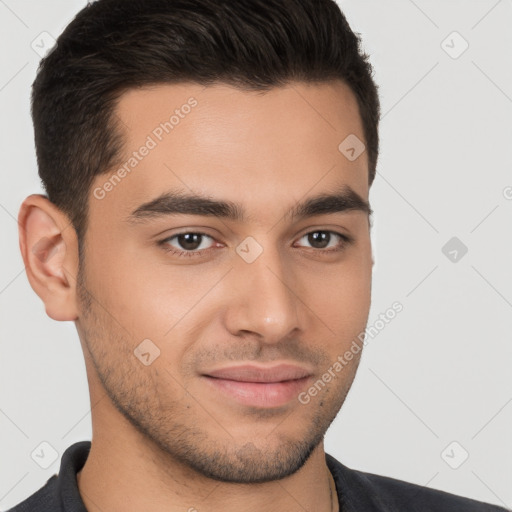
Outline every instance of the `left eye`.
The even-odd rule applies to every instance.
[[[213,237],[204,233],[196,232],[185,232],[176,234],[161,241],[159,244],[165,247],[166,251],[176,254],[180,257],[195,256],[200,256],[209,251],[212,247],[204,247],[203,244],[205,238],[209,239],[213,241]],[[342,250],[353,241],[349,236],[329,230],[318,230],[307,233],[298,240],[307,239],[308,243],[313,244],[312,248],[322,252],[328,253]],[[178,244],[178,246],[173,245],[174,239]],[[331,244],[334,240],[334,245]],[[336,237],[338,240],[336,244]]]
[[[331,231],[324,231],[320,230],[308,233],[302,236],[301,239],[306,238],[309,243],[315,244],[319,244],[321,247],[312,247],[315,249],[325,249],[332,240],[333,236],[341,239],[341,244],[339,242],[333,246],[331,246],[330,250],[336,250],[339,246],[349,242],[350,240],[348,236],[338,233]]]

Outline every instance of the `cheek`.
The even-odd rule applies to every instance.
[[[306,303],[325,323],[335,335],[344,339],[358,334],[366,326],[371,300],[372,264],[370,251],[356,252],[353,257],[337,265],[327,268],[320,272],[316,276],[310,275],[303,281],[303,290],[302,295],[307,298]]]
[[[164,264],[155,264],[154,257],[149,261],[147,248],[143,250],[129,244],[117,244],[98,235],[89,242],[90,251],[86,258],[88,287],[97,300],[123,327],[137,338],[161,337],[189,311],[194,307],[198,300],[211,286],[210,281],[214,282],[214,276],[202,276],[191,266],[173,266]]]
[[[367,322],[370,305],[370,289],[368,283],[362,283],[359,279],[356,283],[348,279],[338,280],[338,283],[330,282],[329,288],[324,289],[324,292],[309,300],[308,305],[326,327],[326,334],[332,334],[337,343],[341,340],[348,342],[359,334],[365,327]]]

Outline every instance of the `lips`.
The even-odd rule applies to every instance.
[[[292,365],[285,364],[281,364],[273,367],[260,367],[252,365],[246,365],[230,367],[209,371],[206,376],[222,379],[244,382],[269,383],[301,379],[310,375],[310,373],[307,369]]]
[[[251,365],[240,365],[211,370],[203,375],[207,384],[216,392],[246,406],[270,408],[282,406],[295,399],[311,378],[311,372],[306,368],[290,364],[280,364],[270,367]]]

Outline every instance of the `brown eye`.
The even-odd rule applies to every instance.
[[[195,232],[185,232],[176,234],[161,241],[159,244],[164,247],[166,251],[182,256],[198,256],[209,250],[212,247],[204,247],[204,242],[205,238],[212,240],[214,239],[205,233]]]
[[[176,236],[176,240],[181,247],[186,250],[193,250],[198,249],[201,244],[203,235],[196,233],[186,233],[184,234],[180,234]]]
[[[312,249],[316,249],[325,252],[329,252],[343,249],[348,244],[352,242],[352,239],[345,235],[333,231],[325,230],[318,230],[306,234],[301,237],[301,240],[306,239],[307,243],[311,244]]]

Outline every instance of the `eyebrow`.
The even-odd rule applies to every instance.
[[[131,223],[139,223],[162,217],[176,215],[193,215],[222,218],[236,222],[246,222],[248,218],[242,205],[232,201],[215,199],[203,195],[176,190],[167,192],[154,199],[139,206],[128,216],[127,221]],[[325,193],[309,198],[297,204],[285,214],[284,219],[298,220],[318,215],[352,211],[361,211],[371,216],[373,212],[368,202],[349,186],[345,185],[334,194]]]

